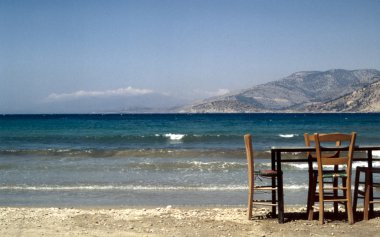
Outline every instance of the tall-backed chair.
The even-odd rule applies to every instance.
[[[334,202],[345,203],[349,225],[354,223],[351,192],[351,183],[352,161],[356,137],[356,133],[348,134],[314,134],[316,153],[318,168],[317,181],[318,179],[318,193],[314,185],[315,192],[310,197],[311,211],[314,207],[315,201],[318,197],[319,205],[319,224],[324,224],[324,208],[325,202]],[[331,180],[331,178],[336,178],[340,177],[344,178],[343,185],[334,187],[334,185],[325,185],[325,180]],[[331,157],[331,152],[334,151],[345,148],[347,143],[348,151],[339,153],[339,156],[335,157]],[[342,191],[343,192],[332,196],[327,193],[332,190]],[[340,141],[343,147],[338,149],[336,146],[336,141]],[[337,165],[339,168],[333,172],[330,171]]]
[[[373,192],[373,188],[380,188],[380,179],[374,182],[373,178],[373,174],[380,174],[380,168],[366,167],[357,167],[356,169],[355,186],[354,193],[353,210],[356,215],[356,213],[358,198],[363,198],[363,219],[368,220],[373,214],[373,204],[380,204],[380,196],[375,196],[374,198]],[[364,181],[361,181],[360,177],[361,173],[364,173]],[[359,186],[364,186],[360,189]]]
[[[318,169],[314,169],[313,164],[316,164],[317,160],[315,153],[307,152],[306,154],[308,161],[309,185],[307,200],[307,208],[308,220],[313,220],[313,211],[311,201],[311,196],[314,195],[318,196],[318,193],[315,193],[315,190],[318,184]],[[315,139],[314,138],[314,134],[305,133],[304,136],[305,145],[308,147],[314,146]],[[338,177],[331,177],[331,180],[325,180],[325,184],[328,183],[333,185],[333,187],[337,187],[338,183]],[[325,156],[334,157],[339,157],[341,151],[337,151],[333,152]],[[332,189],[329,195],[337,197],[338,193],[338,189]],[[338,202],[334,202],[334,213],[338,214]],[[324,171],[327,172],[338,172],[338,167],[336,164],[333,171]],[[341,145],[341,141],[337,140],[335,143],[335,146],[338,147]],[[318,197],[313,200],[318,201],[319,199]],[[344,183],[344,177],[342,177]]]
[[[253,215],[252,211],[254,205],[258,205],[271,206],[272,208],[272,217],[274,217],[276,213],[276,208],[278,205],[278,199],[276,198],[277,194],[277,178],[276,180],[278,174],[276,170],[255,170],[254,161],[253,149],[252,144],[252,136],[249,134],[245,134],[244,137],[246,151],[246,155],[248,166],[248,189],[249,187],[248,194],[248,219],[251,220]],[[269,192],[271,199],[259,200],[255,199],[255,191],[264,192]],[[269,178],[271,182],[267,185],[256,185],[256,178],[258,177],[265,178]]]

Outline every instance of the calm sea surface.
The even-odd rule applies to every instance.
[[[260,168],[268,168],[270,164],[269,150],[271,146],[304,146],[303,133],[353,132],[357,131],[357,144],[380,144],[380,114],[137,114],[113,115],[0,115],[0,206],[99,206],[164,205],[245,205],[247,196],[247,172],[243,138],[244,133],[252,133],[257,165]],[[305,204],[307,188],[307,164],[284,164],[285,200],[287,204]],[[301,157],[305,154],[292,154]]]

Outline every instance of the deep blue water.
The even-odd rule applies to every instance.
[[[195,204],[236,205],[245,205],[247,181],[243,137],[245,133],[252,133],[256,158],[259,167],[269,167],[269,150],[271,146],[304,145],[303,133],[358,132],[357,144],[380,144],[380,114],[120,114],[111,115],[0,115],[0,205],[18,206],[22,205],[39,206],[112,205],[191,205]],[[305,164],[285,165],[285,174],[286,202],[304,204],[307,180],[307,168]]]

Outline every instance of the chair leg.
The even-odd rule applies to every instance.
[[[272,204],[276,204],[276,198],[277,190],[272,190]],[[272,208],[272,212],[271,214],[272,218],[275,218],[276,214],[276,205],[273,205]],[[272,188],[275,188],[277,186],[276,182],[276,178],[274,177],[272,177]]]
[[[333,177],[332,180],[332,184],[334,189],[333,190],[333,195],[334,199],[337,199],[338,195],[338,190],[334,188],[337,188],[339,184],[338,185],[339,178],[337,177]],[[338,202],[333,202],[333,206],[334,214],[337,215],[338,213]],[[334,172],[337,172],[338,170],[338,166],[336,165],[334,165]]]
[[[365,195],[364,200],[363,219],[366,220],[370,219],[369,218],[369,211],[370,193],[370,188],[371,190],[370,183],[370,176],[368,170],[365,173],[365,187],[364,191]]]
[[[337,215],[338,213],[338,202],[333,202],[333,204],[334,214]],[[333,188],[334,188],[338,187],[338,178],[334,177],[336,178],[333,178]],[[333,192],[334,199],[337,199],[338,194],[338,190],[334,189]]]
[[[372,217],[374,215],[374,211],[373,194],[373,174],[372,170],[368,170],[367,172],[368,172],[369,179],[368,183],[369,181],[369,190],[370,188],[369,193],[369,217]]]
[[[310,172],[311,172],[309,169],[309,182],[307,200],[307,207],[306,211],[308,216],[309,214],[309,213],[312,207],[311,200],[311,193],[313,189],[312,186],[313,186],[312,184],[313,178],[311,174],[310,176]]]
[[[251,187],[249,187],[248,196],[248,207],[247,212],[248,216],[248,220],[251,220],[252,218],[253,201],[253,191]]]
[[[349,197],[348,201],[349,200],[348,202],[347,200],[347,208],[348,222],[350,225],[354,223],[353,211],[352,208],[351,197]],[[350,196],[352,195],[350,194],[347,195]]]
[[[309,216],[310,210],[312,213],[312,197],[311,197],[315,192],[315,190],[313,188],[314,176],[312,163],[309,159],[308,164],[309,181],[308,190],[307,201],[307,205],[306,212],[308,216]],[[308,217],[309,221],[311,219]]]
[[[354,223],[353,211],[352,204],[352,196],[351,191],[350,178],[347,178],[345,181],[346,186],[347,188],[345,192],[346,200],[347,200],[346,204],[347,208],[346,210],[348,217],[348,222],[350,225]]]
[[[343,188],[346,188],[347,178],[342,178],[342,184]],[[348,209],[349,209],[347,205],[348,203],[349,202],[344,202],[345,212],[348,213]],[[345,195],[343,195],[345,199],[348,199],[347,194],[348,193],[343,190],[343,194]],[[351,204],[351,211],[352,209],[352,202],[350,202]],[[350,193],[351,195],[351,192]]]
[[[319,224],[322,224],[320,225],[324,224],[324,202],[322,201],[320,201],[319,206]]]
[[[360,177],[360,171],[361,173],[360,167],[357,167],[356,171],[355,180],[354,194],[353,201],[353,212],[356,217],[357,214],[357,206],[358,196],[358,192]]]
[[[322,181],[320,177],[319,178],[319,224],[324,224],[324,201],[323,180]]]
[[[308,210],[307,208],[308,219],[309,221],[313,220],[314,209],[315,201],[316,186],[317,180],[317,176],[315,176],[311,178],[312,182],[311,181],[309,185],[308,200]]]

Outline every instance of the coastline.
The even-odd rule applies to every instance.
[[[246,207],[174,206],[167,206],[163,207],[111,207],[60,208],[54,207],[49,208],[33,207],[0,207],[0,236],[121,236],[251,236],[359,236],[364,233],[368,236],[377,236],[380,229],[379,209],[376,209],[376,216],[368,221],[359,220],[353,225],[347,225],[344,213],[333,219],[328,214],[326,215],[327,223],[321,226],[317,220],[310,221],[306,220],[305,207],[297,206],[286,206],[286,223],[278,225],[277,218],[267,218],[268,211],[262,208],[255,209],[259,215],[252,220],[246,220]]]

